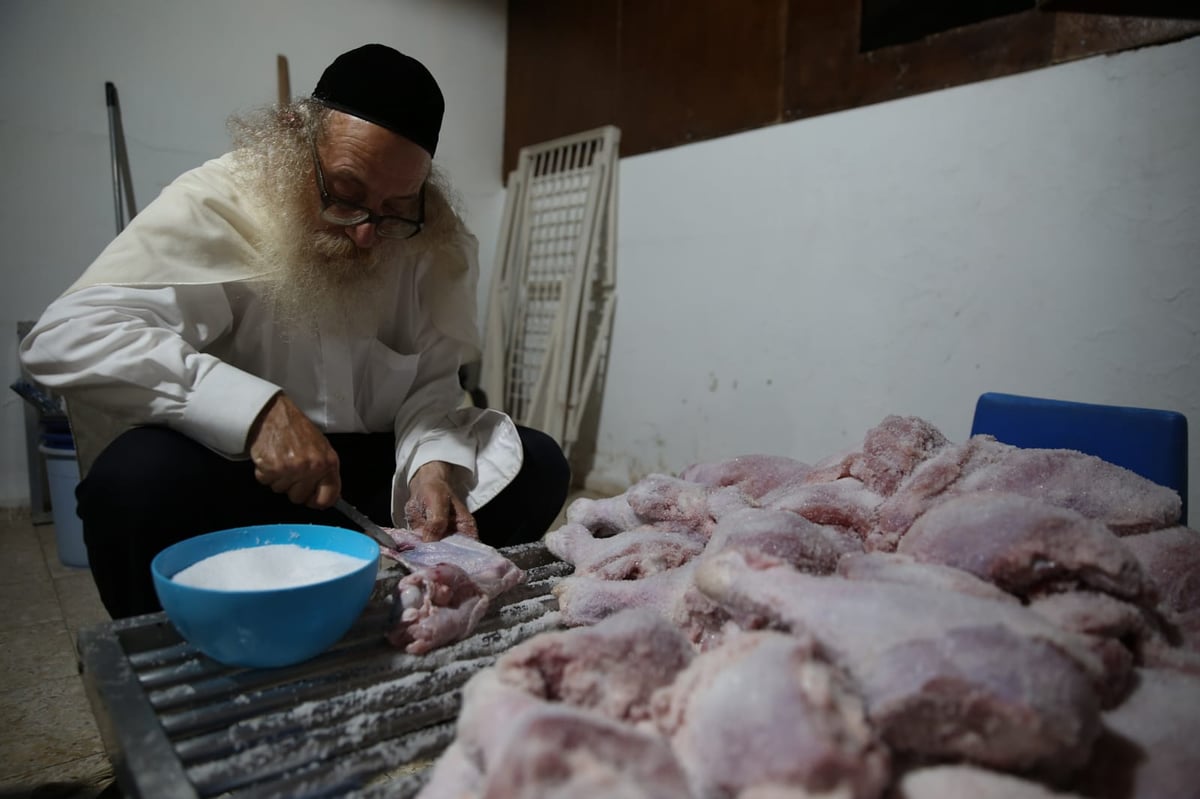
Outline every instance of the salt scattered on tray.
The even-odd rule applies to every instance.
[[[222,590],[265,590],[294,587],[321,582],[345,575],[362,567],[366,561],[340,552],[302,547],[294,544],[275,544],[225,551],[201,560],[177,573],[173,578],[174,582],[193,587]]]

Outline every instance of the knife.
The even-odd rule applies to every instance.
[[[384,546],[393,551],[397,550],[398,545],[384,530],[358,509],[351,505],[343,498],[339,498],[333,507],[360,527],[368,534]],[[402,561],[397,561],[405,570],[412,572],[412,567]]]

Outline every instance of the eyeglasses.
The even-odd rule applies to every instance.
[[[415,220],[393,215],[378,215],[366,208],[332,196],[327,190],[315,142],[310,140],[318,189],[320,194],[322,206],[321,215],[326,221],[339,226],[351,226],[368,222],[375,225],[376,233],[382,237],[400,239],[411,238],[421,232],[425,219],[425,186],[423,182],[418,195],[419,217]]]

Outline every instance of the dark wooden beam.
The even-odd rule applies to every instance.
[[[1038,7],[1044,12],[1065,12],[1132,17],[1157,17],[1181,20],[1192,19],[1200,19],[1200,3],[1195,0],[1037,0]]]
[[[794,119],[841,110],[1038,68],[1050,63],[1054,39],[1054,16],[1031,11],[1005,16],[926,37],[919,41],[860,53],[858,38],[859,6],[840,0],[791,0],[788,19],[786,68],[784,82],[785,118]]]
[[[1200,20],[1167,19],[1060,12],[1055,14],[1056,31],[1053,61],[1057,63],[1090,56],[1121,51],[1149,45],[1166,43],[1200,34]]]
[[[782,99],[781,94],[786,0],[742,0],[735,4],[725,0],[623,0],[621,13],[620,114],[623,153],[653,151],[781,122]]]
[[[1040,0],[1041,6],[930,35],[918,40],[862,52],[860,5],[854,0],[691,0],[510,0],[503,177],[507,178],[521,147],[612,123],[622,128],[621,155],[644,153],[783,122],[1023,72],[1079,58],[1168,42],[1200,34],[1200,20],[1152,15],[1150,11],[1178,9],[1171,0]],[[1134,7],[1147,13],[1137,16],[1101,12]],[[1189,0],[1186,4],[1193,16],[1200,0]],[[1088,11],[1067,11],[1066,7],[1086,7]]]
[[[562,2],[558,0],[510,0],[506,81],[503,179],[514,167],[521,147],[608,124],[618,124],[618,62],[621,0],[589,0],[585,2]]]

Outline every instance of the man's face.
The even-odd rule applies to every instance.
[[[334,200],[363,208],[375,214],[416,219],[420,216],[420,191],[430,172],[431,159],[428,153],[416,144],[386,129],[345,113],[332,112],[328,120],[324,139],[317,144],[317,152],[327,194]],[[336,250],[348,247],[347,242],[359,251],[369,250],[380,242],[376,224],[370,221],[344,226],[330,223],[320,215],[321,202],[313,183],[314,221],[319,240],[325,241]],[[325,234],[337,241],[328,241]]]
[[[437,241],[428,228],[413,239],[380,238],[373,222],[344,226],[325,221],[312,152],[307,142],[298,147],[294,141],[290,153],[282,142],[273,153],[268,149],[251,167],[265,206],[275,210],[266,218],[257,256],[271,276],[268,288],[282,314],[293,320],[345,316],[349,308],[365,310],[386,300],[377,289],[386,272],[383,268],[402,250],[416,252]],[[419,195],[431,169],[431,158],[423,149],[397,134],[349,115],[332,111],[316,149],[328,197],[367,209],[371,214],[416,219],[420,216]]]

